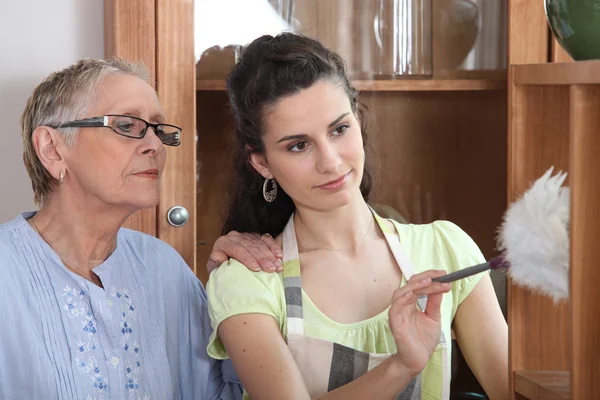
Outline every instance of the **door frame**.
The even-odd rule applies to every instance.
[[[105,57],[117,56],[133,62],[143,62],[150,71],[151,80],[168,121],[183,128],[181,145],[177,147],[167,147],[167,161],[161,180],[161,194],[158,206],[138,211],[127,220],[126,226],[159,238],[174,247],[196,273],[196,89],[194,43],[194,0],[104,0]],[[171,226],[166,215],[173,206],[181,206],[188,210],[188,222],[180,227]]]

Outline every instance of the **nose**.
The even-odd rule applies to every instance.
[[[147,131],[145,136],[141,140],[142,144],[139,149],[142,154],[152,156],[159,154],[163,151],[165,151],[164,146],[162,142],[158,137],[152,127],[149,127]]]
[[[320,146],[319,145],[318,158],[316,164],[317,171],[322,174],[334,174],[338,172],[342,162],[341,158],[338,153],[337,149],[331,143],[327,142]]]

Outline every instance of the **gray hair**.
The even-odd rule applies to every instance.
[[[60,71],[52,73],[37,86],[28,100],[21,118],[21,130],[23,145],[23,157],[26,168],[31,179],[36,204],[41,205],[59,182],[43,166],[36,153],[32,140],[33,131],[40,126],[48,126],[82,118],[85,114],[94,100],[94,96],[90,95],[104,78],[108,75],[117,72],[123,72],[140,78],[149,83],[150,74],[148,70],[142,63],[134,64],[118,58],[109,59],[84,59]],[[69,146],[73,145],[78,128],[61,128],[58,132],[62,135]]]

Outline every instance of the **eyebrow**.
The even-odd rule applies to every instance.
[[[137,109],[133,108],[131,109],[124,109],[120,112],[111,113],[111,114],[126,115],[141,118],[141,112]],[[149,122],[150,122],[154,121],[158,123],[165,123],[165,118],[161,113],[157,113],[157,114],[152,115],[149,120]]]
[[[279,143],[286,141],[296,140],[305,138],[309,135],[303,134],[299,134],[295,135],[291,135],[285,136],[276,142]],[[332,128],[333,127],[337,124],[345,117],[350,114],[350,112],[346,112],[341,115],[333,121],[328,125],[328,129]]]

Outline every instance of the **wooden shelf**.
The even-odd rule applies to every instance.
[[[553,63],[515,65],[511,66],[513,76],[513,83],[516,85],[566,85],[589,84],[600,84],[600,61],[581,61],[577,62]]]
[[[527,399],[532,400],[567,400],[571,399],[570,389],[569,372],[563,371],[515,371],[514,376],[515,392]]]
[[[225,81],[217,79],[197,79],[196,84],[196,91],[225,91]]]
[[[364,91],[468,91],[491,90],[501,90],[506,88],[506,80],[476,79],[423,79],[421,80],[358,80],[353,82],[356,89]]]
[[[502,90],[506,88],[506,80],[502,79],[411,79],[399,80],[354,80],[353,84],[356,89],[363,91],[479,91]],[[225,84],[224,80],[214,80],[198,79],[196,85],[196,91],[221,91],[225,90]]]

